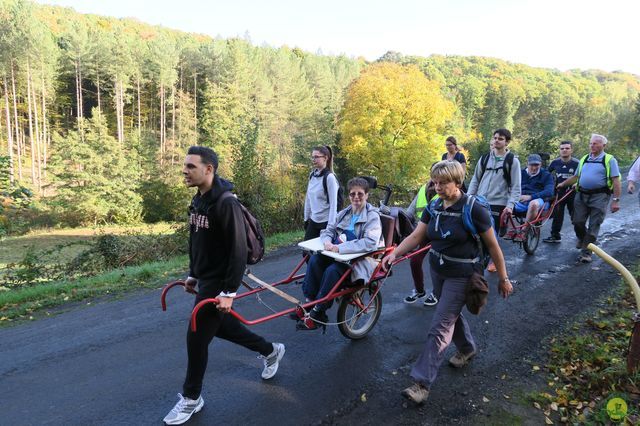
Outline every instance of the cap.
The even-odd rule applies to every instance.
[[[528,156],[528,164],[542,164],[542,160],[540,155],[536,154],[532,154]]]

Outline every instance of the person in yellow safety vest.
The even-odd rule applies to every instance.
[[[425,306],[433,306],[437,304],[439,295],[435,295],[433,290],[427,296],[424,286],[424,275],[422,265],[428,251],[424,252],[411,258],[410,259],[410,265],[414,286],[410,294],[404,298],[404,302],[410,304],[414,303],[421,298],[425,298],[424,303]],[[418,192],[407,209],[407,214],[416,218],[416,221],[419,221],[425,208],[429,202],[438,197],[435,191],[433,181],[430,180],[428,183],[421,186]],[[418,248],[422,248],[429,242],[426,242]]]
[[[608,142],[605,136],[592,133],[590,141],[590,153],[581,158],[574,176],[557,185],[559,189],[576,184],[577,194],[574,201],[574,210],[572,221],[578,241],[576,247],[582,251],[577,261],[584,263],[592,262],[591,253],[587,248],[588,244],[596,242],[600,227],[604,220],[609,202],[611,200],[610,212],[614,213],[618,211],[620,207],[619,203],[621,194],[620,172],[617,161],[612,155],[605,153],[604,149]],[[585,225],[589,218],[589,227]]]

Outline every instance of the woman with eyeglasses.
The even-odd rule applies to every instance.
[[[330,146],[320,146],[313,148],[311,158],[314,169],[310,174],[308,184],[305,200],[304,213],[305,233],[304,240],[317,238],[322,230],[326,228],[327,224],[334,221],[338,210],[338,197],[339,183],[333,171],[333,154]]]
[[[362,178],[353,178],[347,184],[350,202],[349,206],[337,214],[336,221],[330,221],[326,229],[322,230],[320,237],[324,245],[325,250],[343,254],[362,253],[376,250],[383,242],[381,220],[377,209],[367,202],[369,190],[368,181]],[[327,295],[343,274],[349,268],[347,264],[336,261],[332,258],[317,253],[312,256],[309,261],[303,285],[303,292],[308,301],[320,299]],[[325,312],[332,306],[332,300],[315,306],[307,316],[298,322],[297,328],[301,330],[308,330],[315,329],[327,322],[328,318]],[[376,266],[376,261],[369,257],[365,257],[354,264],[351,274],[351,282],[363,281],[368,282]]]
[[[458,368],[464,367],[477,354],[477,346],[462,311],[467,301],[467,289],[470,278],[476,274],[483,275],[480,249],[473,235],[466,228],[463,221],[463,210],[469,198],[461,189],[465,173],[461,164],[455,161],[441,161],[432,167],[431,176],[440,201],[424,210],[421,220],[415,230],[381,262],[386,269],[396,259],[426,241],[430,242],[429,260],[432,284],[441,296],[429,328],[425,346],[409,374],[415,383],[402,391],[403,396],[419,404],[427,400],[432,385],[436,378],[447,348],[453,342],[457,349],[456,354],[449,359],[449,365]],[[508,277],[503,255],[491,225],[490,211],[476,203],[471,205],[471,219],[496,265],[499,276],[498,291],[506,299],[512,291],[512,285]]]

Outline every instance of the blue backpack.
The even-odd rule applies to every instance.
[[[490,205],[484,196],[478,195],[467,195],[467,199],[461,213],[447,212],[435,209],[441,206],[443,202],[439,197],[432,199],[428,206],[426,207],[431,217],[438,220],[437,216],[446,213],[447,216],[452,216],[461,217],[464,229],[472,235],[478,246],[479,254],[479,259],[478,263],[482,264],[483,271],[491,260],[489,251],[479,234],[472,218],[472,212],[473,206],[477,203],[488,211],[490,218],[492,228],[494,229],[494,220],[491,211]],[[455,258],[448,257],[446,259],[455,261]],[[460,260],[468,261],[466,258]]]

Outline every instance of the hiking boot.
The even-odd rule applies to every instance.
[[[458,368],[462,368],[468,364],[472,358],[476,355],[476,351],[472,351],[471,353],[467,354],[462,354],[459,350],[456,354],[449,359],[449,364],[453,367]]]
[[[591,254],[588,254],[584,253],[579,256],[578,261],[582,263],[590,263],[592,262],[592,258]]]
[[[576,246],[574,246],[578,249],[581,249],[583,244],[583,241],[579,239],[578,239],[576,243]]]
[[[266,357],[261,355],[257,358],[264,359],[264,368],[261,375],[262,379],[266,380],[272,378],[276,373],[278,369],[280,360],[281,360],[285,353],[285,346],[281,343],[272,343],[274,349],[272,353]]]
[[[493,261],[490,261],[486,268],[487,272],[497,272],[497,269]]]
[[[548,237],[543,239],[543,242],[548,243],[559,243],[561,242],[561,238],[560,236],[552,235]]]
[[[418,404],[424,403],[427,399],[429,395],[429,390],[419,383],[415,383],[409,387],[405,389],[401,392],[402,396]]]
[[[433,306],[437,304],[438,302],[438,300],[436,296],[432,293],[431,292],[427,298],[426,298],[424,302],[424,306]]]
[[[163,420],[166,425],[179,425],[188,421],[192,415],[200,411],[204,404],[202,396],[200,396],[195,400],[184,397],[180,394],[178,394],[179,400],[173,408]]]
[[[416,290],[414,288],[410,294],[404,298],[404,303],[411,304],[417,301],[417,300],[426,296],[426,292],[419,292]]]

